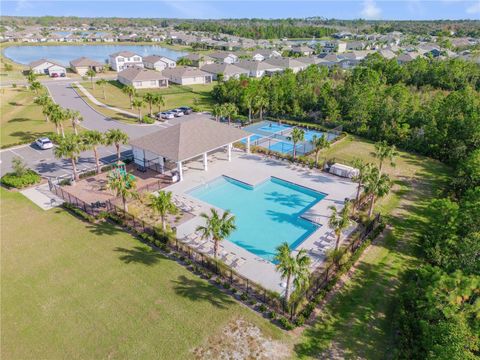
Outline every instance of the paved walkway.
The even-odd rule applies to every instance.
[[[114,107],[109,106],[105,104],[104,104],[98,100],[87,90],[80,84],[80,83],[76,82],[74,83],[78,88],[91,102],[100,107],[107,109],[130,116],[134,118],[138,118],[138,115],[135,114],[125,110]]]
[[[64,201],[60,198],[51,192],[50,192],[48,184],[43,184],[38,186],[32,187],[21,191],[21,193],[29,199],[38,206],[44,210],[48,210],[61,205]]]

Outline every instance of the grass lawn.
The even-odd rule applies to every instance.
[[[395,292],[401,272],[410,267],[416,266],[415,245],[416,237],[422,225],[428,202],[448,175],[448,169],[437,161],[400,151],[396,167],[384,166],[386,172],[395,177],[395,184],[390,195],[380,201],[377,208],[386,216],[391,227],[385,231],[385,235],[369,247],[360,260],[352,277],[322,311],[315,325],[304,332],[295,347],[295,352],[298,358],[354,358],[381,359],[392,358],[393,334],[389,314],[395,304]],[[322,153],[322,157],[335,158],[340,162],[349,162],[355,157],[370,161],[375,161],[371,154],[374,149],[373,143],[350,136]]]
[[[171,109],[182,106],[191,106],[195,105],[199,107],[203,110],[210,110],[213,103],[210,93],[216,83],[203,85],[181,86],[172,84],[166,89],[146,89],[138,90],[138,96],[140,97],[148,92],[159,93],[164,96],[165,104],[162,108],[162,111],[166,109]],[[103,88],[95,84],[94,89],[90,81],[80,83],[101,102],[107,105],[132,112],[137,115],[137,109],[131,109],[129,97],[121,91],[122,85],[116,81],[109,81],[105,87],[106,99],[103,98]],[[148,104],[145,104],[142,113],[147,114],[149,110]],[[102,113],[104,113],[108,116],[112,116],[112,114],[107,114],[107,110],[100,108]],[[153,111],[158,113],[158,108],[154,106]],[[114,115],[122,120],[119,113]],[[132,121],[132,119],[127,119],[127,121]]]
[[[260,328],[266,336],[289,342],[283,332],[204,281],[192,274],[176,263],[160,255],[119,229],[109,224],[94,225],[85,223],[63,210],[56,209],[45,212],[19,194],[0,189],[2,212],[1,274],[2,294],[1,310],[2,316],[1,357],[7,359],[107,359],[183,359],[192,357],[191,350],[214,337],[222,338],[221,329],[232,319],[242,317]]]
[[[33,141],[37,138],[55,132],[55,126],[51,123],[47,123],[43,114],[41,106],[34,104],[35,93],[22,87],[16,88],[4,88],[0,90],[2,94],[2,100],[0,110],[1,115],[0,122],[0,141],[2,146],[6,146]],[[65,123],[64,125],[66,129],[70,128],[71,124]]]
[[[3,49],[7,46],[4,44],[0,44],[0,82],[7,81],[16,81],[25,80],[25,75],[24,77],[23,72],[27,67],[23,65],[14,62],[8,58],[3,55]]]

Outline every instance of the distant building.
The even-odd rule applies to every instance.
[[[84,57],[80,57],[80,58],[70,61],[70,68],[75,72],[82,76],[84,76],[89,69],[91,69],[98,73],[99,72],[103,71],[105,65],[97,61]]]
[[[183,85],[206,84],[211,83],[213,78],[212,74],[208,73],[197,68],[191,67],[182,66],[178,66],[175,68],[167,69],[162,72],[164,76],[168,78],[169,81],[178,84]]]
[[[158,71],[162,71],[168,68],[175,68],[176,66],[176,61],[173,60],[163,56],[155,55],[151,55],[143,58],[143,63],[145,68],[152,69]]]
[[[214,59],[218,62],[221,62],[231,64],[238,62],[239,60],[238,56],[233,53],[229,52],[218,52],[216,53],[212,53],[208,56]]]
[[[190,61],[191,65],[197,67],[201,67],[208,64],[213,64],[216,60],[207,55],[193,53],[187,55],[181,58]]]
[[[259,78],[265,75],[269,75],[277,72],[281,72],[285,69],[277,65],[273,65],[265,61],[243,60],[235,64],[235,65],[244,69],[248,70],[250,77]]]
[[[66,72],[66,67],[53,61],[45,59],[39,59],[41,60],[34,61],[29,64],[29,67],[32,72],[36,74],[45,74],[51,76],[65,76]]]
[[[168,87],[168,80],[165,76],[158,72],[140,67],[130,67],[118,73],[117,80],[121,83],[125,85],[130,85],[137,89],[156,88],[164,88]]]
[[[252,56],[252,60],[259,61],[263,61],[266,59],[268,59],[274,57],[281,57],[281,53],[277,51],[272,49],[267,49],[269,50],[259,50],[253,51]]]
[[[128,51],[121,51],[110,55],[109,58],[109,63],[112,68],[113,69],[118,72],[131,67],[144,67],[141,55]]]
[[[302,56],[310,56],[314,54],[314,50],[311,48],[307,46],[293,46],[291,50],[292,53],[301,55]]]
[[[249,71],[245,69],[232,64],[225,64],[227,63],[219,64],[216,63],[212,64],[205,65],[200,69],[211,74],[214,80],[217,80],[219,75],[222,75],[224,80],[227,80],[231,78],[238,78],[242,75],[249,76]]]

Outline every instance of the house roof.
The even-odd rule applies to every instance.
[[[315,51],[311,48],[307,46],[303,46],[299,45],[301,46],[296,46],[292,47],[292,51],[297,52],[311,52]]]
[[[159,61],[165,62],[168,61],[175,61],[164,56],[156,55],[150,55],[142,58],[144,62],[155,63]]]
[[[130,141],[130,145],[146,150],[159,156],[165,157],[173,161],[181,161],[190,159],[200,155],[206,152],[214,150],[226,145],[243,139],[251,134],[243,130],[239,129],[207,119],[193,119],[172,126]]]
[[[130,81],[140,81],[159,80],[163,80],[168,79],[160,73],[156,71],[143,68],[139,67],[130,67],[118,73],[118,77],[122,77]]]
[[[203,59],[204,60],[214,60],[214,59],[207,55],[203,55],[195,53],[192,53],[182,57],[183,58],[193,61],[198,61]]]
[[[109,55],[112,57],[115,57],[120,56],[129,58],[130,57],[137,56],[141,56],[133,52],[129,51],[120,51]]]
[[[101,66],[105,65],[97,61],[85,57],[81,57],[70,61],[70,64],[75,67],[84,66],[96,66],[94,67]]]
[[[318,64],[322,62],[322,59],[312,56],[306,56],[302,57],[299,57],[294,59],[305,64],[309,65],[314,64]]]
[[[165,69],[162,73],[166,76],[180,77],[181,78],[188,77],[203,76],[207,76],[211,74],[194,67],[180,66],[178,66],[174,68]]]
[[[234,56],[238,56],[231,52],[215,52],[217,53],[213,53],[209,54],[209,57],[217,59],[221,59],[222,60],[229,56],[233,55]]]
[[[56,62],[51,60],[45,59],[42,58],[42,59],[37,60],[30,63],[29,64],[28,66],[32,68],[35,67],[36,67],[47,62],[57,66],[66,67]]]
[[[224,64],[208,64],[201,67],[201,70],[214,74],[223,74],[229,76],[229,75],[244,74],[248,74],[249,72],[248,70],[234,65],[232,64],[228,64],[222,63]]]
[[[284,68],[300,68],[305,67],[305,64],[295,59],[291,58],[269,58],[271,59],[266,59],[265,62],[269,63],[269,64]]]
[[[244,60],[234,64],[238,67],[252,71],[272,70],[283,69],[279,66],[273,65],[268,62],[264,61],[260,62],[261,61],[248,60]]]

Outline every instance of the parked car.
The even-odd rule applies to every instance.
[[[52,73],[51,76],[53,78],[57,78],[59,76],[58,73]]]
[[[184,106],[177,108],[179,109],[186,115],[188,115],[192,113],[193,111],[190,107]]]
[[[174,113],[175,117],[179,117],[184,116],[184,114],[182,110],[178,108],[170,111],[173,113]]]
[[[67,75],[65,73],[61,73],[60,75],[61,77],[65,77]]]
[[[50,149],[53,147],[53,143],[51,141],[48,137],[44,137],[36,140],[35,143],[39,148],[43,150]]]
[[[175,116],[175,114],[171,112],[167,111],[169,112],[161,112],[160,114],[160,118],[165,119],[173,119]]]

